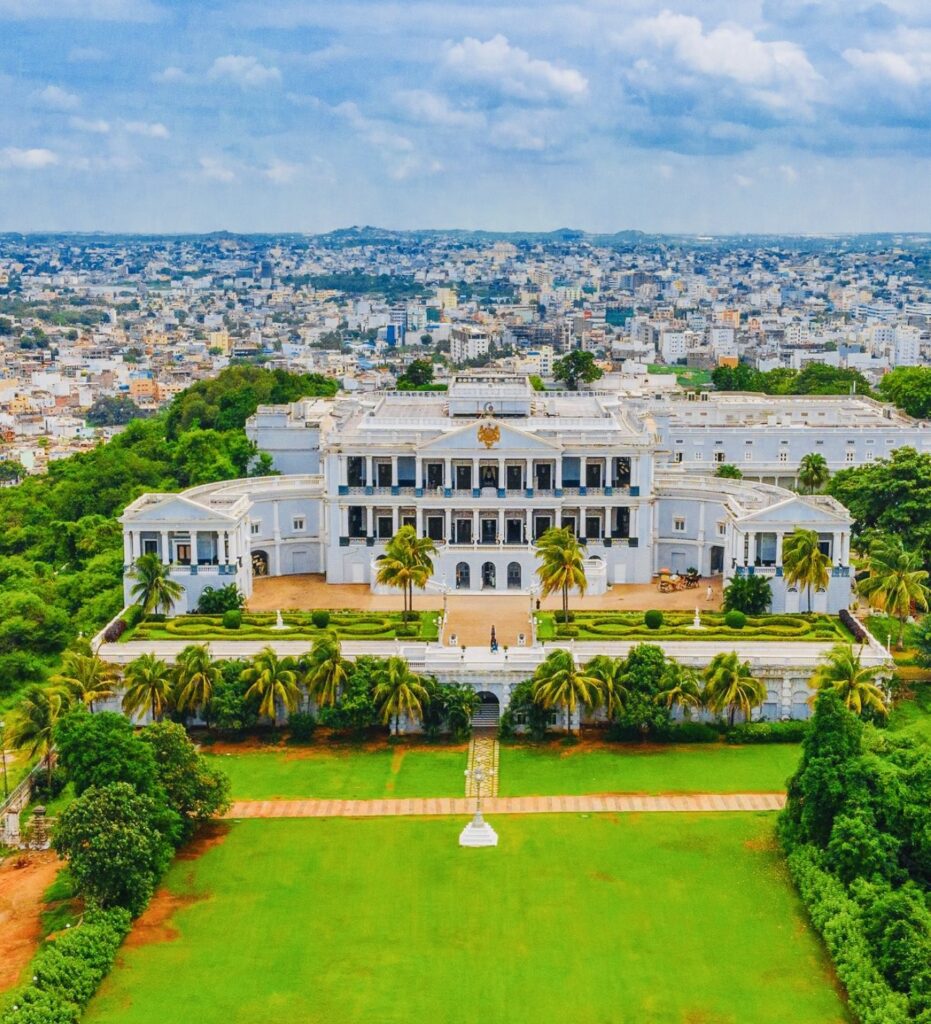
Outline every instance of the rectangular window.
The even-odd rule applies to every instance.
[[[393,523],[392,516],[378,516],[376,520],[377,527],[377,535],[379,539],[390,539],[393,533]]]
[[[744,452],[744,461],[752,461],[753,456],[753,452],[751,448],[747,448]]]
[[[716,525],[717,531],[717,535],[721,537],[725,536],[726,532],[726,523],[723,521],[718,521]]]
[[[686,521],[684,517],[675,517],[673,520],[673,528],[674,532],[685,532],[686,528]]]
[[[445,516],[427,516],[427,536],[434,541],[443,541],[443,537],[445,520]]]
[[[251,522],[250,527],[252,535],[257,535],[260,533],[261,523],[259,522]]]
[[[694,452],[694,461],[703,461],[703,451],[698,451]]]
[[[142,542],[143,554],[153,554],[158,555],[158,541],[154,539],[144,539]],[[256,528],[258,524],[253,524],[253,532],[257,532],[255,528]]]
[[[717,463],[724,463],[725,459],[725,452],[722,450],[716,450],[714,453],[714,461]]]
[[[443,463],[428,463],[426,467],[426,485],[430,490],[435,490],[444,486],[444,467]]]
[[[675,451],[673,460],[675,464],[682,463],[683,459],[683,451]]]
[[[845,463],[855,463],[856,454],[855,449],[851,448],[847,448],[845,452]]]
[[[304,531],[305,527],[305,518],[302,516],[298,517],[293,517],[292,522],[292,529],[295,531]]]
[[[787,463],[789,454],[788,450],[784,449],[779,451],[779,463]]]

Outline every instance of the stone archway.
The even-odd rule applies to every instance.
[[[500,713],[500,702],[498,697],[489,691],[478,691],[479,702],[472,719],[473,728],[495,728],[499,725]]]
[[[496,571],[494,562],[487,561],[482,566],[481,575],[482,589],[496,589]]]
[[[264,577],[269,575],[269,559],[266,551],[260,549],[252,551],[251,560],[253,576],[257,577]]]
[[[516,562],[510,562],[507,567],[507,588],[512,590],[521,588],[522,574],[520,563]]]

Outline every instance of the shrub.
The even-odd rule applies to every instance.
[[[288,724],[290,731],[290,735],[292,740],[300,743],[309,742],[312,738],[317,726],[317,718],[310,712],[294,712],[288,716]]]
[[[410,624],[399,624],[394,631],[396,636],[400,638],[410,638],[417,637],[420,631],[417,626]]]
[[[154,612],[146,615],[146,621],[153,623],[164,623],[166,620],[166,615],[163,613],[158,613]]]
[[[123,613],[122,618],[126,623],[128,628],[134,628],[141,622],[144,617],[144,612],[141,605],[133,604]]]
[[[765,612],[772,602],[772,590],[769,580],[763,576],[735,576],[724,590],[724,611],[738,610],[750,615],[759,615]]]
[[[575,625],[569,625],[565,626],[561,626],[558,631],[558,638],[568,638],[570,639],[578,637],[580,632],[579,627]]]
[[[643,619],[645,625],[652,630],[658,630],[663,626],[664,620],[663,613],[658,610],[652,609],[645,612]]]
[[[224,612],[222,618],[222,624],[225,629],[236,630],[240,629],[242,622],[242,611],[230,609]]]
[[[206,586],[198,598],[197,611],[204,614],[220,614],[230,610],[240,610],[245,602],[245,597],[234,582],[218,589],[211,586]]]
[[[737,609],[733,609],[725,613],[724,620],[725,624],[728,628],[742,630],[746,624],[747,618],[745,613]]]
[[[562,610],[559,610],[554,613],[554,621],[558,624],[565,624],[574,622],[576,618],[575,613],[571,611],[567,612],[563,612]]]
[[[326,629],[330,623],[330,612],[322,609],[317,609],[312,612],[311,617],[311,621],[314,627],[318,629]]]
[[[729,730],[725,737],[728,743],[742,744],[794,743],[803,741],[809,729],[809,722],[801,720],[762,722],[739,723]]]
[[[841,609],[837,616],[841,623],[853,636],[857,643],[864,643],[867,639],[867,632],[864,628],[847,609]]]
[[[717,742],[720,738],[720,728],[710,723],[691,721],[685,721],[678,724],[672,725],[664,737],[673,743],[710,743]]]
[[[103,636],[104,641],[108,643],[116,643],[127,629],[127,623],[121,618],[112,622],[105,630]]]

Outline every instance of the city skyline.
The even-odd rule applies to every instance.
[[[920,4],[754,3],[735,11],[720,3],[443,4],[283,3],[269,9],[237,2],[212,2],[192,11],[166,0],[67,0],[39,10],[21,0],[0,0],[0,126],[0,230],[320,232],[347,225],[545,231],[567,226],[600,233],[626,229],[686,234],[920,231],[931,228],[931,190],[926,189],[931,78],[931,15]]]

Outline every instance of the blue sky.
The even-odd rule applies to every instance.
[[[931,1],[765,0],[758,2],[605,0],[553,3],[543,0],[384,0],[0,0],[0,230],[317,231],[364,222],[391,227],[581,228],[703,232],[764,231],[931,230]]]

